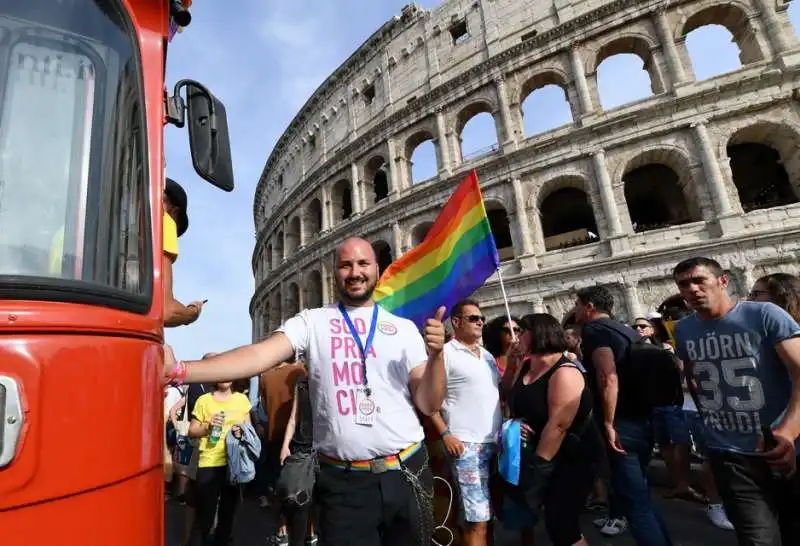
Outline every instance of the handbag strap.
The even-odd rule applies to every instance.
[[[188,387],[182,394],[184,401],[184,405],[182,415],[181,422],[186,424],[187,428],[190,421],[189,417],[188,398]]]

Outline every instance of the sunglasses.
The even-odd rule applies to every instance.
[[[651,326],[648,324],[634,324],[633,328],[634,327],[636,329],[645,329]]]
[[[485,318],[481,315],[469,315],[465,316],[460,316],[459,318],[463,319],[471,323],[485,322]]]
[[[508,327],[503,327],[502,330],[505,333],[510,335],[512,333],[512,329]],[[513,332],[518,335],[522,333],[522,329],[518,327],[513,327]]]

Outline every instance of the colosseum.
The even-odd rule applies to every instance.
[[[430,11],[411,4],[382,26],[319,87],[286,129],[268,159],[255,193],[254,211],[257,239],[252,261],[257,286],[250,306],[255,340],[301,309],[334,300],[333,250],[344,237],[356,234],[373,241],[382,268],[421,241],[445,200],[470,169],[477,169],[501,260],[501,270],[513,314],[547,310],[559,317],[570,311],[577,287],[598,283],[608,286],[615,295],[617,316],[630,319],[651,309],[676,290],[669,276],[674,263],[694,253],[714,256],[730,271],[732,290],[744,294],[757,276],[777,270],[797,273],[800,239],[800,48],[789,18],[789,0],[451,0]],[[639,56],[650,80],[651,93],[643,99],[604,110],[598,88],[598,65],[619,53]],[[709,79],[696,78],[686,36],[708,24],[725,27],[738,47],[739,68]],[[546,86],[555,86],[565,99],[569,122],[531,136],[524,133],[523,106],[527,98]],[[474,116],[489,115],[497,144],[472,155],[462,151],[462,132]],[[412,180],[412,155],[427,142],[435,151],[435,172],[428,180]],[[504,312],[497,274],[476,293],[490,317]]]

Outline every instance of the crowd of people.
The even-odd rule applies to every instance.
[[[655,310],[626,324],[614,318],[613,295],[601,285],[578,290],[574,310],[567,318],[537,312],[523,317],[501,316],[487,323],[478,301],[465,300],[450,308],[447,333],[440,307],[422,328],[375,305],[371,297],[378,280],[378,265],[370,242],[350,237],[337,249],[335,275],[340,299],[332,305],[300,312],[264,341],[192,362],[176,360],[171,348],[165,346],[165,379],[176,390],[168,402],[171,426],[192,440],[173,442],[176,460],[186,464],[176,491],[187,507],[186,542],[194,522],[205,544],[228,545],[239,496],[225,457],[253,429],[262,440],[252,486],[265,509],[273,509],[280,526],[268,540],[275,544],[425,545],[441,540],[433,512],[439,513],[434,475],[447,481],[455,493],[457,516],[445,524],[458,528],[456,540],[468,546],[493,544],[495,526],[519,532],[521,544],[533,544],[533,529],[542,521],[553,546],[589,544],[580,526],[585,510],[606,511],[593,522],[609,537],[629,531],[639,546],[673,545],[669,528],[653,502],[647,471],[656,443],[672,481],[666,495],[705,505],[712,524],[733,531],[741,546],[800,544],[800,520],[789,511],[800,502],[796,443],[800,433],[800,279],[781,273],[758,279],[746,299],[729,296],[728,276],[713,258],[692,258],[675,265],[676,294]],[[702,482],[693,485],[689,471],[693,456],[703,460]]]

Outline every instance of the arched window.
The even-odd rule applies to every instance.
[[[549,193],[541,203],[540,209],[542,229],[546,251],[561,249],[590,243],[599,240],[598,232],[593,209],[584,190],[573,186],[567,186],[556,189]],[[582,187],[583,181],[579,180],[573,182]]]
[[[385,241],[377,241],[372,244],[374,250],[378,261],[379,271],[379,275],[382,275],[383,273],[391,264],[393,260],[391,248]]]
[[[513,260],[515,256],[509,220],[507,213],[503,206],[497,203],[490,202],[486,204],[487,214],[499,255],[501,261]]]

